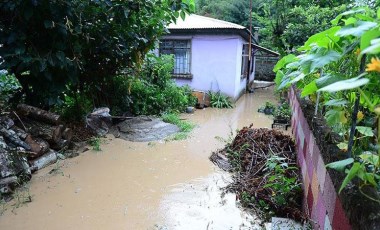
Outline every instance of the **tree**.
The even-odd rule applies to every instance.
[[[333,19],[333,15],[345,10],[348,4],[352,4],[357,1],[337,0],[275,0],[271,1],[263,0],[252,0],[253,6],[252,13],[253,21],[253,27],[260,27],[260,44],[278,51],[283,52],[302,45],[307,37],[317,32],[324,30],[328,21]],[[249,1],[245,0],[197,0],[197,13],[203,15],[209,16],[220,19],[240,24],[247,27],[249,26]],[[359,0],[362,2],[367,2],[372,0]]]
[[[26,94],[27,102],[36,105],[51,105],[57,102],[57,98],[69,85],[75,88],[80,88],[85,85],[94,86],[96,82],[102,81],[106,78],[115,76],[119,71],[135,63],[139,64],[146,53],[153,47],[156,40],[166,31],[165,26],[180,15],[182,16],[194,9],[194,0],[151,0],[147,1],[133,0],[126,1],[118,0],[91,1],[75,0],[5,0],[0,3],[0,62],[0,69],[6,69],[19,80]]]

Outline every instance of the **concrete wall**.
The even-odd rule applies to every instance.
[[[310,129],[308,124],[302,111],[298,100],[293,89],[291,87],[289,94],[289,100],[293,111],[292,120],[292,130],[296,140],[298,159],[298,163],[301,168],[303,182],[304,196],[304,211],[308,213],[314,223],[314,229],[340,229],[349,230],[351,227],[341,204],[330,176],[325,167],[325,164],[315,140],[314,136]]]
[[[178,85],[188,85],[195,90],[206,91],[211,90],[215,92],[219,90],[223,93],[236,100],[238,99],[244,89],[245,89],[246,79],[241,79],[242,46],[244,41],[240,36],[202,35],[197,35],[186,37],[170,36],[165,36],[166,39],[191,39],[191,72],[193,75],[193,79],[184,79],[176,78],[175,80]]]

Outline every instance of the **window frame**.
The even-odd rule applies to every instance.
[[[249,43],[243,43],[242,47],[241,62],[241,72],[240,70],[241,78],[242,80],[246,78],[247,77],[249,73],[248,74],[249,62]]]
[[[175,51],[176,47],[175,46],[175,42],[181,42],[185,41],[187,42],[185,50],[188,55],[188,59],[186,64],[188,68],[188,73],[175,73],[176,64],[175,62],[173,68],[172,73],[172,77],[175,78],[179,78],[192,79],[193,75],[192,76],[191,70],[192,62],[191,64],[192,50],[192,39],[188,38],[184,39],[166,38],[160,40],[159,49],[159,55],[172,54],[176,59],[175,55]],[[173,42],[173,44],[170,48],[164,47],[161,45],[165,42],[171,42],[169,41]],[[164,52],[164,50],[165,50],[170,52]]]

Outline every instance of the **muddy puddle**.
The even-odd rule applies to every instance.
[[[234,193],[221,196],[220,187],[225,186],[231,179],[228,174],[218,170],[208,159],[211,153],[224,145],[217,137],[227,139],[230,132],[252,123],[254,127],[271,127],[271,118],[256,112],[265,101],[275,101],[272,90],[258,90],[253,94],[245,95],[239,100],[234,109],[212,109],[198,110],[193,114],[182,116],[197,125],[188,139],[182,141],[138,143],[130,142],[108,136],[101,145],[102,151],[89,151],[75,158],[62,161],[38,172],[33,178],[28,189],[33,201],[16,208],[8,204],[7,209],[0,218],[0,230],[13,229],[33,230],[40,229],[203,229],[252,229],[246,227],[259,221],[253,216],[241,211],[236,205]]]

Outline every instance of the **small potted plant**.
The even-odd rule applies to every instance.
[[[263,113],[267,115],[273,115],[276,109],[275,110],[275,105],[270,102],[267,101],[264,106],[260,107],[258,111],[259,112]]]
[[[284,103],[276,109],[274,113],[275,123],[289,124],[290,122],[291,114],[291,110],[288,104],[286,103]]]

